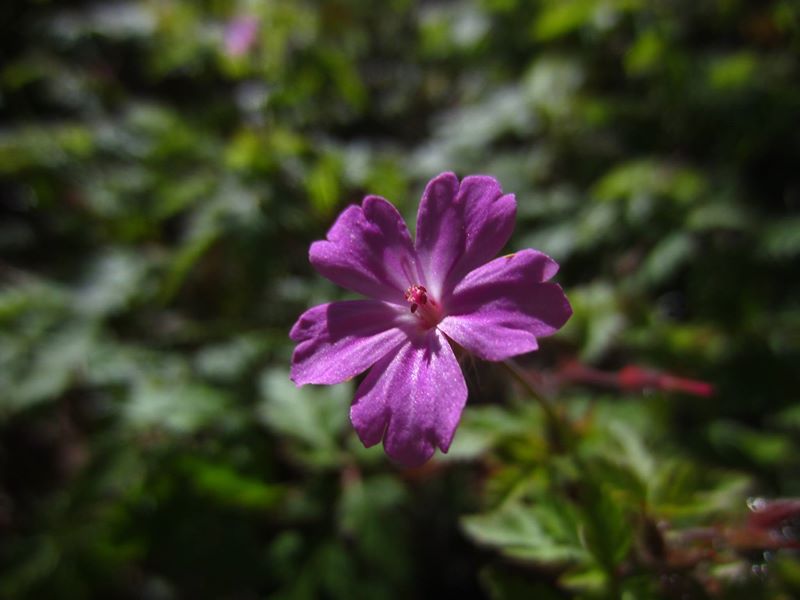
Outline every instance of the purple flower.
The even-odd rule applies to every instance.
[[[467,398],[467,387],[451,343],[485,360],[498,361],[538,349],[537,338],[555,333],[573,313],[559,285],[546,282],[558,271],[558,265],[543,253],[529,249],[491,260],[507,242],[513,229],[517,204],[513,194],[504,195],[498,182],[490,176],[468,176],[460,182],[453,173],[442,173],[427,184],[419,208],[415,243],[396,208],[382,197],[367,196],[360,205],[345,208],[328,233],[327,239],[310,245],[310,262],[328,279],[370,299],[335,302],[314,307],[302,314],[289,334],[297,344],[292,360],[291,377],[296,384],[336,384],[371,369],[356,392],[349,416],[362,442],[368,447],[383,440],[386,454],[405,466],[419,466],[432,456],[436,447],[447,453]]]
[[[231,20],[226,26],[224,34],[224,40],[225,50],[228,55],[234,57],[241,56],[247,53],[256,41],[259,28],[259,22],[257,18],[252,16],[240,16]]]

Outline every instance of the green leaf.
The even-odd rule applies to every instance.
[[[32,312],[49,313],[55,316],[59,316],[68,309],[71,296],[67,290],[50,282],[31,277],[14,284],[0,288],[0,323],[6,323]]]
[[[575,251],[578,247],[578,240],[574,233],[574,227],[572,223],[559,223],[554,225],[543,227],[534,232],[524,237],[522,241],[524,247],[543,248],[548,248],[548,255],[559,261],[567,260]]]
[[[342,534],[353,541],[353,545],[360,558],[370,565],[370,569],[381,573],[382,577],[399,584],[405,581],[411,568],[409,538],[405,520],[398,517],[398,513],[409,499],[409,495],[402,483],[390,475],[382,474],[376,476],[347,480],[344,486],[337,509],[339,528]],[[386,539],[392,539],[391,545],[386,543]]]
[[[543,9],[535,22],[532,33],[536,39],[543,42],[550,41],[574,32],[582,28],[589,26],[599,29],[609,28],[616,20],[619,12],[635,10],[642,3],[638,0],[550,0],[544,3]]]
[[[650,481],[656,472],[657,462],[654,456],[648,449],[642,436],[632,427],[621,421],[611,421],[608,427],[615,441],[619,446],[620,451],[617,455],[623,457],[623,462],[631,467],[640,481],[645,482]]]
[[[543,114],[550,118],[565,122],[575,112],[577,95],[584,82],[585,76],[583,64],[573,56],[554,54],[545,54],[535,60],[524,77],[522,89],[525,100]]]
[[[784,259],[793,258],[800,254],[800,217],[788,217],[772,223],[765,227],[761,236],[762,245],[760,250],[763,255],[773,259]]]
[[[610,495],[605,487],[590,484],[585,487],[581,502],[583,518],[582,522],[584,527],[582,534],[585,546],[593,556],[596,562],[608,573],[612,573],[627,555],[633,540],[633,528],[626,508]]]
[[[695,495],[701,488],[700,476],[695,466],[687,461],[674,459],[667,461],[663,461],[655,477],[650,483],[650,500],[655,511],[663,515],[671,515],[694,503]]]
[[[608,578],[608,574],[603,570],[596,567],[588,567],[569,571],[559,578],[559,583],[564,587],[568,589],[584,592],[590,592],[593,596],[600,594],[606,586]]]
[[[471,407],[467,406],[463,414],[462,419],[452,444],[447,454],[440,456],[441,460],[469,460],[477,458],[484,454],[503,439],[529,430],[531,426],[509,410],[495,406],[485,406]]]
[[[335,386],[306,386],[299,388],[292,383],[286,370],[274,368],[263,372],[259,381],[261,400],[256,409],[256,416],[265,425],[275,432],[301,443],[300,456],[320,465],[336,464],[340,458],[341,448],[338,439],[343,432],[348,421],[348,409],[352,393],[351,387],[346,384]],[[303,452],[302,448],[309,452]]]
[[[663,160],[651,159],[638,159],[619,164],[598,181],[594,188],[594,195],[602,201],[632,200],[649,197],[669,199],[680,205],[686,205],[699,198],[707,189],[707,182],[700,172],[690,167],[677,165]]]
[[[333,210],[339,203],[341,194],[341,182],[343,175],[342,159],[336,154],[330,152],[322,155],[311,170],[306,179],[306,186],[311,202],[312,207],[321,215],[330,215]]]
[[[798,448],[787,436],[772,432],[763,432],[729,421],[719,421],[712,424],[709,431],[709,436],[713,444],[722,452],[740,454],[757,464],[768,466],[781,463],[788,464],[797,456]]]
[[[86,280],[76,292],[74,302],[76,311],[90,317],[102,317],[125,309],[133,299],[142,293],[142,285],[148,266],[146,260],[140,255],[120,249],[101,256],[91,264]]]
[[[800,402],[795,401],[792,405],[781,411],[769,419],[769,424],[773,427],[777,429],[800,431]]]
[[[574,310],[574,314],[567,326],[565,334],[578,336],[581,342],[583,360],[590,362],[596,360],[615,344],[626,325],[626,316],[621,308],[617,290],[607,282],[600,280],[595,283],[570,290],[570,301]]]
[[[54,400],[74,383],[80,380],[87,365],[87,359],[97,341],[97,331],[94,325],[72,320],[66,325],[37,339],[31,356],[26,356],[20,347],[15,348],[15,361],[5,367],[10,371],[0,376],[0,382],[3,377],[11,377],[10,385],[0,397],[0,417],[5,413],[13,413],[41,403]]]
[[[751,83],[759,65],[756,56],[750,52],[743,51],[717,58],[709,65],[708,77],[710,85],[720,91],[729,92],[746,86]]]
[[[752,226],[754,217],[746,207],[742,206],[732,198],[725,201],[718,200],[697,206],[690,211],[686,221],[686,228],[699,231],[718,229],[726,229],[746,231]]]
[[[256,361],[264,352],[269,345],[269,341],[262,336],[252,335],[242,335],[223,343],[205,346],[195,355],[194,363],[197,370],[202,376],[212,379],[224,381],[234,381],[243,375],[246,370],[254,365]]]
[[[152,430],[162,430],[181,435],[190,434],[204,427],[214,426],[228,428],[236,425],[237,415],[231,410],[229,398],[225,393],[209,386],[191,382],[172,379],[145,378],[137,381],[130,398],[123,410],[123,415],[127,423],[135,429]]]
[[[554,503],[542,503],[532,507],[522,505],[515,501],[510,501],[493,512],[461,518],[466,534],[480,544],[496,548],[505,554],[515,558],[544,563],[563,563],[586,558],[578,538],[575,514],[566,505]]]
[[[733,473],[718,472],[708,468],[700,470],[695,463],[674,458],[670,460],[662,460],[650,486],[650,507],[653,514],[681,523],[695,524],[719,515],[727,514],[741,507],[742,499],[747,496],[750,483],[749,478]]]
[[[644,285],[653,286],[665,283],[672,277],[694,256],[696,248],[693,238],[684,232],[677,232],[662,238],[650,252],[637,272],[637,277]]]
[[[222,504],[241,507],[246,509],[257,510],[273,507],[283,499],[285,491],[282,486],[266,483],[258,479],[238,473],[231,465],[220,462],[213,462],[199,458],[184,458],[181,463],[183,470],[190,476],[192,484],[200,493],[205,494]]]
[[[647,30],[640,35],[629,49],[625,57],[625,63],[626,69],[630,74],[635,75],[645,74],[655,70],[661,65],[664,54],[668,51],[664,38],[655,31],[651,30]]]
[[[586,468],[590,471],[595,479],[614,491],[628,496],[628,501],[633,505],[644,503],[647,499],[647,485],[630,466],[625,460],[615,460],[609,457],[598,456],[590,458],[585,461]]]
[[[539,15],[533,28],[533,34],[539,41],[548,41],[575,31],[590,23],[597,4],[596,0],[567,0],[563,2],[549,2],[545,9]]]

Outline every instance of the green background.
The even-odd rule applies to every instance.
[[[800,6],[793,0],[453,0],[263,0],[258,2],[145,0],[138,2],[4,2],[0,8],[0,597],[7,598],[645,598],[791,598],[800,596],[800,507],[764,524],[765,500],[800,496],[798,369],[800,357]],[[363,450],[347,420],[355,383],[298,389],[288,380],[289,328],[303,309],[345,295],[310,269],[307,245],[323,236],[340,209],[370,193],[385,195],[413,222],[424,182],[443,170],[492,174],[519,200],[518,224],[508,250],[535,246],[561,262],[560,282],[576,311],[566,328],[521,362],[555,404],[571,435],[566,448],[554,443],[536,403],[498,366],[466,361],[470,399],[452,449],[417,471],[395,467],[378,448]],[[701,399],[655,385],[625,387],[613,374],[630,365],[711,382],[717,394]],[[241,15],[258,19],[258,36],[247,52],[233,57],[224,48],[226,25]],[[568,367],[578,364],[612,373],[605,385],[571,382]]]

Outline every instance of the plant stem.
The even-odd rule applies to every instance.
[[[521,384],[528,394],[536,400],[544,412],[552,445],[554,450],[559,453],[566,451],[570,446],[570,439],[569,428],[550,401],[544,396],[528,378],[528,377],[519,365],[510,359],[500,362],[510,374]]]

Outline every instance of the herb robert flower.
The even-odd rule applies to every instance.
[[[513,229],[516,211],[515,195],[502,193],[499,183],[492,177],[477,175],[458,180],[453,173],[442,173],[427,184],[419,207],[415,242],[397,209],[382,197],[366,196],[361,205],[345,208],[322,241],[311,244],[309,261],[324,277],[369,299],[336,302],[315,306],[300,316],[289,335],[298,344],[292,357],[291,378],[297,384],[337,384],[370,369],[357,391],[349,415],[361,440],[367,448],[383,440],[386,454],[404,466],[418,466],[430,459],[437,447],[447,453],[467,399],[467,387],[452,346],[453,342],[483,360],[499,361],[538,349],[537,338],[553,334],[564,325],[573,311],[559,285],[548,282],[558,270],[557,262],[533,248],[492,259],[508,241]]]

